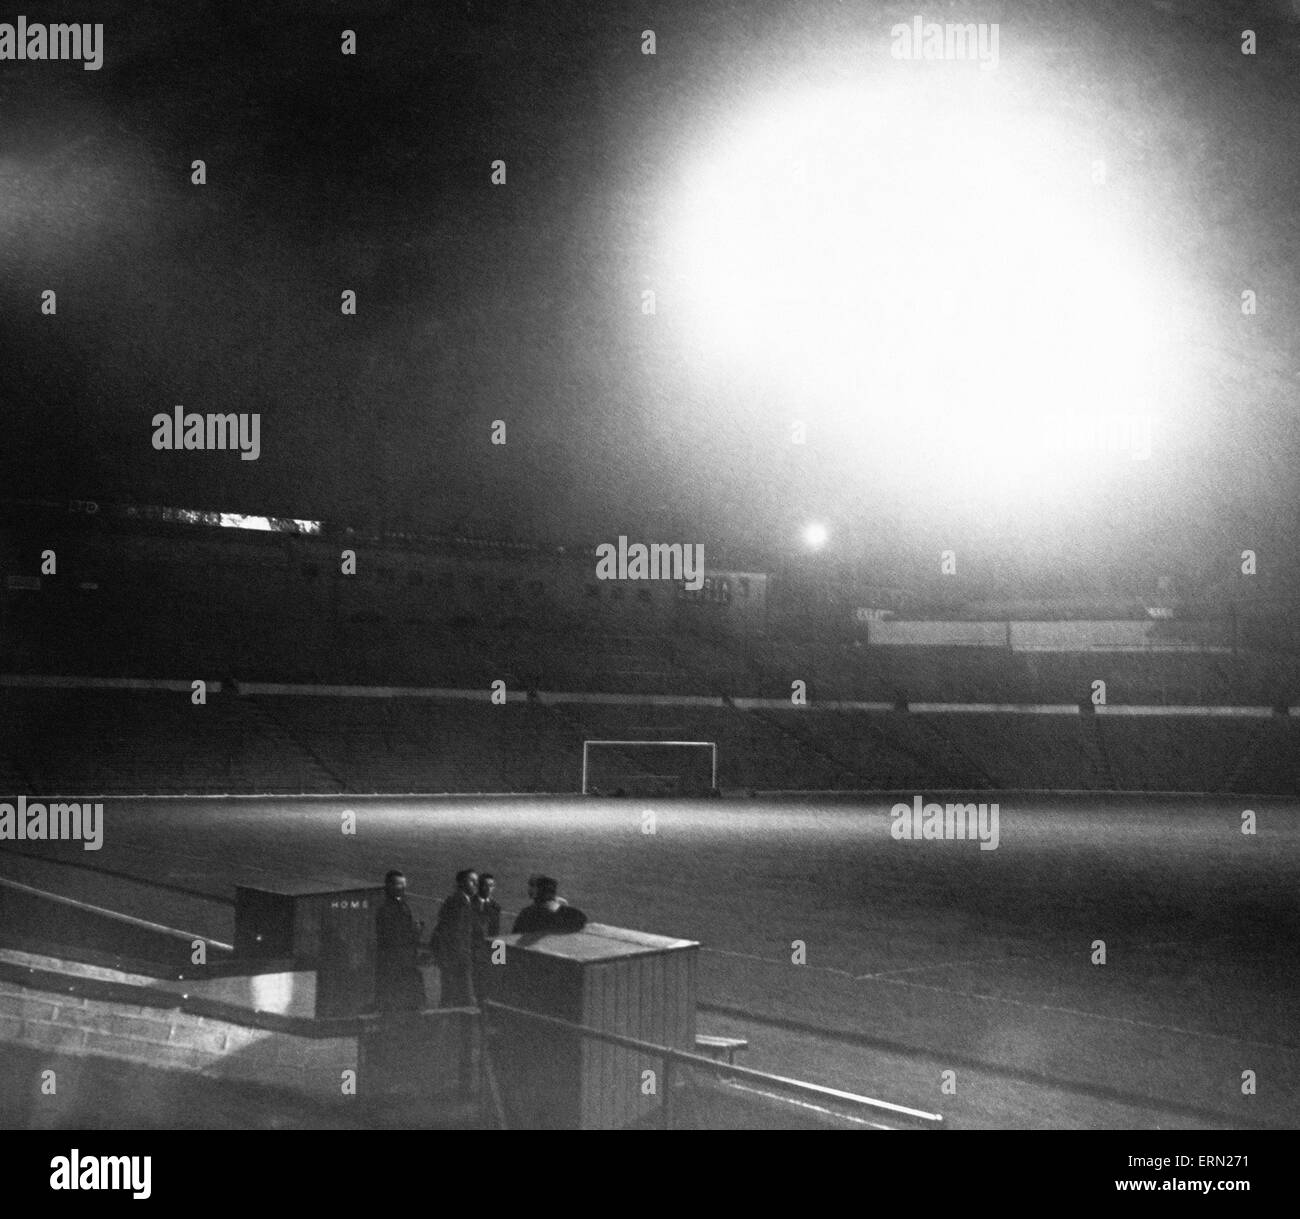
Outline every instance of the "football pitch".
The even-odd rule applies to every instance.
[[[106,799],[104,848],[87,853],[76,843],[24,843],[6,864],[40,867],[35,855],[74,865],[81,896],[108,904],[106,872],[159,885],[155,910],[133,905],[130,914],[175,922],[216,939],[232,940],[234,884],[340,874],[378,884],[389,867],[406,871],[415,913],[428,924],[462,866],[492,871],[507,912],[524,905],[527,875],[547,872],[592,920],[701,941],[699,1031],[747,1036],[746,1065],[941,1113],[953,1128],[1207,1128],[1296,1125],[1300,1115],[1300,969],[1300,829],[1295,802],[1244,798],[1140,798],[979,793],[999,805],[998,849],[981,851],[978,841],[900,841],[891,834],[891,808],[900,796],[773,798],[701,801],[532,797]],[[1241,832],[1246,809],[1255,813],[1254,834]]]

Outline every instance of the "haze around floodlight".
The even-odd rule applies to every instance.
[[[934,471],[979,467],[1006,480],[1042,469],[1050,431],[1066,419],[1103,408],[1114,414],[1159,412],[1162,375],[1171,359],[1162,339],[1160,262],[1126,231],[1105,193],[1105,168],[1087,137],[1012,107],[988,87],[989,74],[936,77],[932,88],[845,84],[779,93],[728,125],[686,174],[672,237],[695,354],[728,366],[792,404],[824,434],[874,455],[894,453]]]

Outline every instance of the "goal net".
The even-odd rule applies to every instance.
[[[699,741],[617,740],[586,740],[583,745],[582,791],[584,795],[707,795],[717,787],[717,747],[715,742]]]

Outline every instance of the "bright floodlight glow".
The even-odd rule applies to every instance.
[[[1094,180],[1095,145],[1001,99],[986,74],[976,72],[875,86],[844,85],[779,95],[739,120],[688,171],[671,238],[696,357],[745,376],[865,454],[894,454],[934,473],[935,466],[1035,472],[1043,453],[1072,421],[1102,412],[1150,419],[1164,410],[1158,391],[1169,362],[1158,326],[1168,323],[1157,259],[1125,232],[1104,187]]]
[[[820,549],[825,546],[829,538],[829,531],[823,523],[813,522],[806,526],[803,536],[806,545],[812,549]]]

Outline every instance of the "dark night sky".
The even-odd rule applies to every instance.
[[[68,64],[0,63],[0,386],[5,494],[167,503],[439,530],[455,527],[589,543],[624,532],[682,535],[754,555],[776,554],[809,515],[834,521],[846,553],[887,558],[957,540],[1026,569],[1131,561],[1206,571],[1245,544],[1281,552],[1297,532],[1300,134],[1300,32],[1281,3],[904,4],[690,0],[481,4],[504,14],[496,24],[468,21],[462,2],[346,5],[295,0],[254,10],[218,2],[87,4],[17,5],[32,20],[100,20],[106,25],[106,66],[96,74]],[[1185,348],[1200,399],[1162,460],[1120,473],[1080,544],[1080,517],[968,513],[951,487],[937,502],[901,497],[886,471],[849,463],[833,441],[796,454],[777,435],[786,405],[758,405],[688,367],[674,336],[670,293],[653,320],[639,316],[640,289],[672,282],[657,233],[692,142],[749,98],[850,54],[917,11],[934,20],[1001,20],[1004,35],[1041,48],[1057,85],[1047,104],[1098,122],[1121,189],[1133,182],[1211,314]],[[153,451],[150,417],[179,403],[198,411],[261,411],[262,458]],[[1265,52],[1243,71],[1234,32],[1247,22],[1263,33]],[[1246,326],[1235,308],[1241,286],[1254,286],[1268,306]],[[39,292],[58,290],[58,318],[39,316]],[[358,30],[360,55],[337,53],[343,27]],[[358,291],[359,317],[339,315],[342,289]],[[490,186],[489,163],[506,159],[510,184]],[[207,161],[209,185],[189,185],[193,159]],[[658,55],[638,53],[643,28],[657,31]],[[505,448],[488,444],[491,420],[510,428]]]

